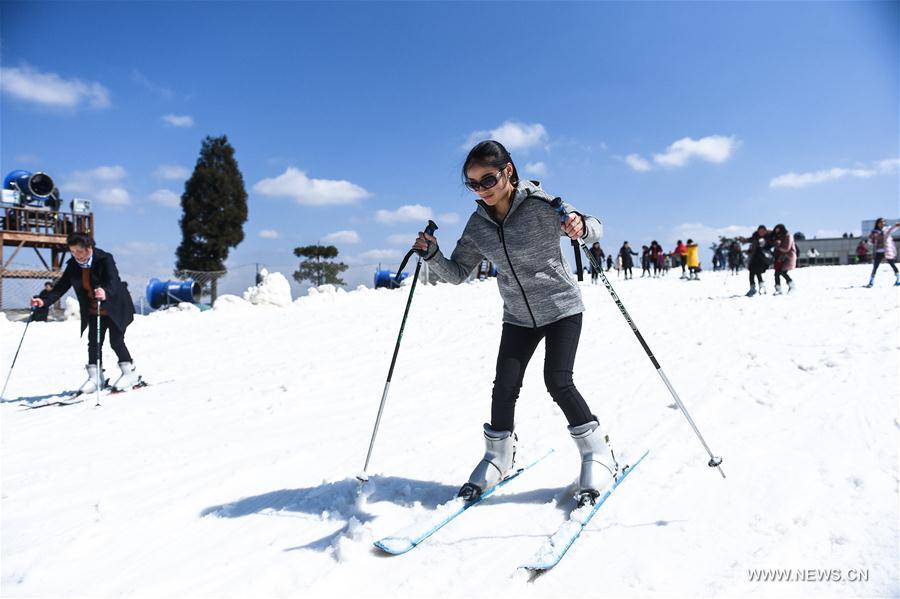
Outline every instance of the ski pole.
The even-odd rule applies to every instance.
[[[717,468],[724,479],[726,477],[720,465],[724,459],[713,454],[681,400],[629,314],[604,274],[600,273],[604,285],[607,289],[655,368],[698,438],[710,457],[708,466]],[[555,198],[550,204],[559,214],[561,222],[565,222],[568,216],[565,212],[560,198]],[[586,244],[583,239],[579,239],[579,244],[593,264],[596,264]]]
[[[369,446],[363,471],[356,477],[363,482],[368,481],[368,468],[375,441],[379,428],[400,346],[407,318],[418,279],[422,262],[422,254],[419,254],[413,279],[406,305],[388,373]],[[433,221],[429,220],[424,232],[432,236],[438,227]],[[419,252],[414,249],[409,251],[402,262],[397,275],[397,281],[411,254]]]
[[[95,407],[100,407],[100,390],[103,377],[102,368],[102,356],[101,333],[101,302],[98,298],[97,303],[97,329],[96,333],[97,351],[96,357],[97,359],[97,372],[96,395],[96,402]]]
[[[32,306],[31,313],[26,323],[25,329],[21,338],[8,373],[2,392],[0,392],[0,399],[2,399],[4,395],[9,381],[20,350],[29,326],[33,319],[36,308]]]

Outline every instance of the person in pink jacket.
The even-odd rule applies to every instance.
[[[775,252],[776,252],[774,264],[775,276],[775,295],[782,295],[782,288],[779,280],[783,277],[788,285],[788,293],[794,291],[795,285],[788,272],[796,267],[797,257],[797,252],[793,237],[783,224],[778,224],[773,229]]]
[[[885,218],[878,218],[875,223],[875,227],[870,234],[869,238],[873,245],[873,268],[869,283],[865,286],[871,288],[874,284],[874,280],[875,274],[881,262],[886,261],[891,267],[895,275],[895,285],[900,286],[900,273],[897,268],[895,263],[897,254],[895,245],[892,235],[893,231],[900,226],[900,222],[896,223],[885,231]]]
[[[680,279],[687,279],[686,271],[685,270],[687,263],[687,255],[688,251],[682,240],[679,239],[675,248],[672,253],[673,256],[677,255],[679,257],[682,273]]]

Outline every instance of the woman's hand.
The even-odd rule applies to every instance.
[[[33,297],[31,300],[31,304],[32,308],[40,308],[44,306],[44,304],[43,300],[37,297]]]
[[[106,301],[107,297],[105,292],[102,288],[98,288],[94,290],[94,299],[101,301]]]
[[[437,244],[437,240],[436,237],[420,231],[416,240],[412,248],[424,255],[428,250],[431,243]]]
[[[561,226],[567,236],[574,240],[578,240],[582,237],[584,230],[584,222],[580,215],[574,213],[570,213],[565,223],[561,223]]]

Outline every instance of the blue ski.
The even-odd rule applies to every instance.
[[[621,475],[596,502],[593,506],[586,505],[573,511],[567,520],[561,524],[555,533],[547,539],[537,552],[520,568],[534,572],[546,571],[554,567],[563,557],[599,509],[615,490],[630,474],[648,454],[650,450],[646,450],[637,461],[624,469]]]
[[[406,553],[421,543],[447,524],[471,508],[485,500],[496,491],[550,455],[554,450],[550,450],[539,458],[517,470],[512,474],[481,494],[478,499],[467,503],[463,499],[458,497],[438,506],[434,511],[391,535],[374,542],[376,547],[390,554],[397,555]]]

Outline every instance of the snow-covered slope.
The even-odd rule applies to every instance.
[[[389,559],[372,549],[371,543],[452,496],[482,453],[481,424],[487,419],[502,307],[494,282],[417,287],[366,487],[359,493],[355,475],[361,471],[408,290],[323,291],[282,306],[228,298],[211,311],[175,310],[137,318],[126,337],[137,365],[152,387],[69,407],[27,410],[24,404],[81,384],[86,351],[76,322],[36,323],[30,326],[0,413],[2,417],[2,596],[396,597],[790,596],[898,596],[898,297],[885,271],[875,289],[863,289],[868,267],[817,267],[796,271],[797,293],[745,299],[746,274],[704,273],[703,281],[655,280],[611,281],[714,451],[724,457],[725,480],[705,465],[708,458],[603,287],[583,285],[587,313],[575,373],[576,383],[622,453],[652,450],[640,469],[613,495],[559,567],[531,583],[515,570],[565,518],[579,461],[563,417],[542,386],[540,346],[525,380],[516,419],[522,461],[554,448],[552,456],[410,553]],[[751,582],[749,569],[842,570],[842,582]],[[0,318],[0,363],[4,377],[25,325]],[[868,570],[868,582],[847,582],[849,570]]]

